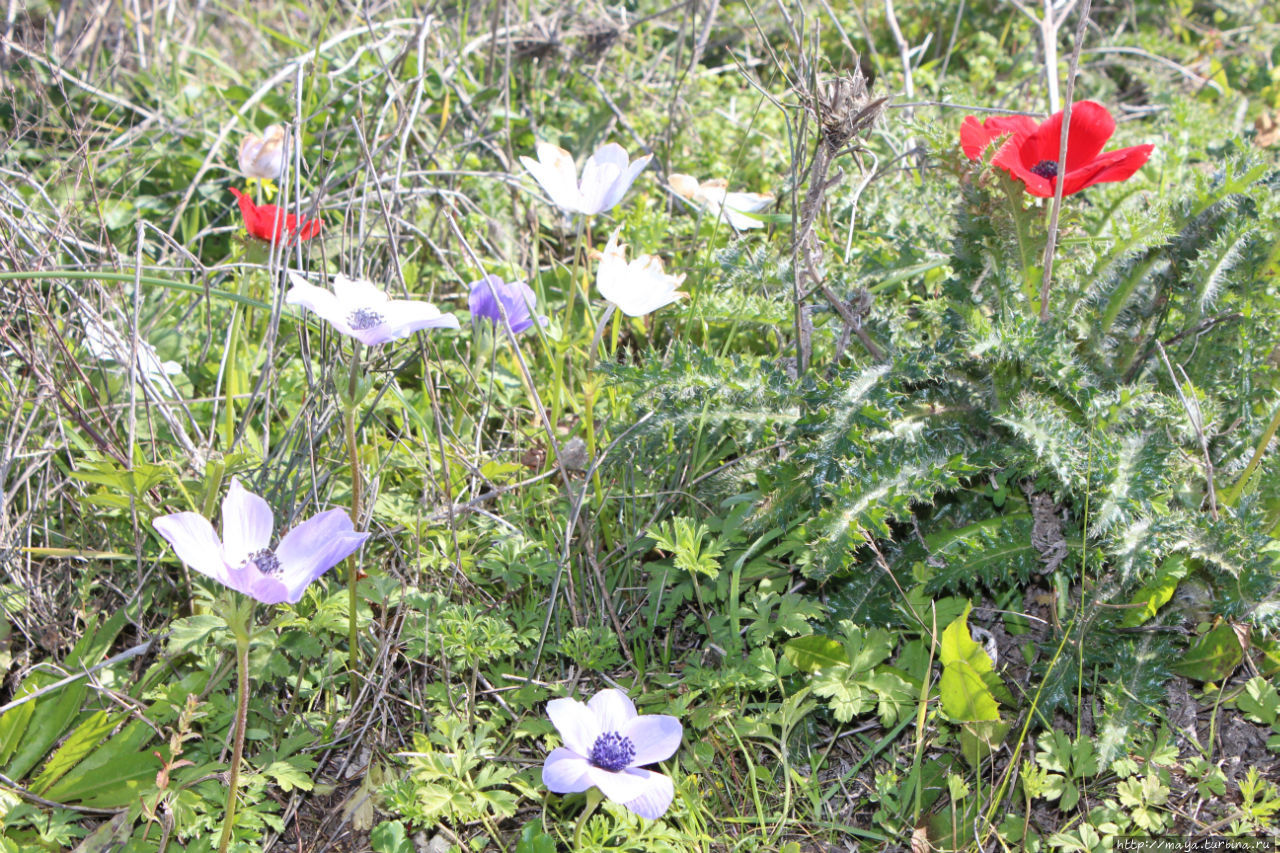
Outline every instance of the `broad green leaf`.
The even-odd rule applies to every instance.
[[[848,666],[849,662],[844,647],[840,642],[822,635],[810,635],[789,640],[784,646],[784,655],[789,662],[799,670],[808,673],[815,673],[824,668]]]
[[[76,764],[92,752],[100,742],[122,719],[120,715],[110,716],[104,711],[95,712],[85,719],[52,755],[39,774],[31,783],[31,790],[35,793],[41,795]]]
[[[23,735],[21,745],[5,768],[5,775],[13,779],[23,778],[48,752],[79,716],[88,687],[85,678],[70,683],[48,695],[34,701],[35,709]],[[128,616],[124,610],[116,611],[99,629],[91,619],[83,637],[75,645],[63,664],[71,672],[100,663]]]
[[[154,755],[143,749],[155,734],[153,728],[135,720],[76,765],[43,794],[49,799],[59,802],[75,802],[90,806],[113,808],[129,805],[137,795],[123,783],[150,778],[152,782],[161,765]]]
[[[1238,635],[1229,623],[1223,622],[1210,630],[1191,646],[1182,660],[1173,664],[1172,669],[1180,675],[1202,682],[1219,681],[1229,676],[1240,663],[1243,657],[1243,652]]]
[[[1121,623],[1122,627],[1136,627],[1143,624],[1155,616],[1156,612],[1172,598],[1181,579],[1185,577],[1189,568],[1183,554],[1173,554],[1162,562],[1156,575],[1139,589],[1131,598],[1130,605],[1142,605],[1130,607]]]
[[[939,687],[944,711],[956,722],[994,721],[999,719],[997,702],[988,683],[988,675],[992,673],[992,663],[982,646],[972,640],[967,624],[970,609],[967,605],[964,612],[944,630],[940,644],[939,659],[943,666]]]
[[[944,710],[951,719],[958,722],[994,721],[999,719],[998,705],[985,683],[980,673],[965,661],[957,661],[943,669],[939,684],[940,693]]]

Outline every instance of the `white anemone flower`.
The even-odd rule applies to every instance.
[[[286,303],[303,306],[321,317],[341,333],[355,338],[369,347],[404,337],[415,331],[428,328],[460,328],[456,316],[442,312],[432,304],[423,301],[392,299],[379,287],[368,281],[348,278],[340,273],[332,278],[333,291],[312,285],[294,271],[288,271],[292,286],[285,298]]]
[[[700,182],[690,175],[674,173],[668,177],[668,185],[678,194],[698,206],[706,209],[713,216],[723,218],[737,231],[764,227],[765,222],[749,215],[765,209],[774,203],[775,197],[771,194],[739,192],[728,192],[726,179],[712,179]]]
[[[622,690],[605,688],[585,704],[572,698],[558,698],[547,703],[547,713],[560,735],[564,745],[553,750],[546,759],[542,773],[543,783],[554,793],[579,793],[595,787],[607,797],[646,819],[655,820],[665,813],[673,800],[674,786],[670,777],[647,770],[643,766],[666,760],[676,752],[682,739],[682,726],[675,717],[667,715],[639,715],[632,702]]]
[[[558,207],[570,213],[593,215],[609,210],[618,204],[634,181],[651,160],[653,155],[645,155],[630,163],[626,150],[616,143],[609,143],[596,150],[585,163],[580,182],[572,155],[568,151],[545,142],[538,142],[536,146],[537,160],[523,155],[520,160]]]
[[[133,343],[105,321],[85,311],[82,315],[85,330],[84,341],[89,353],[99,361],[127,364],[134,350]],[[169,394],[172,385],[164,377],[182,373],[182,366],[175,361],[161,361],[154,347],[139,338],[136,343],[137,371],[156,384],[162,393]]]
[[[285,168],[285,128],[279,124],[267,127],[260,138],[257,134],[248,134],[241,142],[238,153],[238,161],[241,170],[247,177],[262,180],[276,180],[282,176]]]
[[[614,231],[602,255],[597,274],[596,286],[602,296],[628,316],[635,317],[646,315],[687,295],[677,289],[685,279],[685,274],[671,275],[665,273],[661,258],[645,254],[628,263],[626,259],[626,246],[617,242],[618,232]]]
[[[222,504],[222,538],[218,537],[210,521],[197,512],[179,512],[155,518],[152,527],[173,546],[175,554],[189,567],[265,604],[298,603],[306,587],[363,545],[370,533],[356,531],[346,509],[334,509],[321,513],[293,528],[281,538],[275,548],[270,547],[275,519],[269,503],[234,480]]]

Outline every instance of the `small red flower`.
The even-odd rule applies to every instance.
[[[301,220],[297,215],[284,213],[278,206],[271,204],[257,205],[241,191],[233,187],[229,190],[236,196],[246,228],[251,236],[273,242],[280,237],[282,223],[291,238],[309,240],[319,233],[322,224],[320,219]]]
[[[960,129],[961,147],[967,157],[978,160],[988,145],[1008,135],[990,162],[1022,182],[1031,195],[1048,198],[1054,195],[1056,178],[1063,177],[1063,196],[1076,193],[1096,183],[1125,181],[1148,160],[1154,146],[1147,144],[1102,153],[1102,149],[1114,132],[1115,121],[1105,107],[1093,101],[1083,101],[1073,104],[1068,132],[1066,168],[1061,168],[1058,160],[1063,112],[1055,113],[1041,124],[1026,116],[992,117],[980,122],[974,115],[966,117]]]

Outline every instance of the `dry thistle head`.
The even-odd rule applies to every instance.
[[[823,136],[829,150],[834,153],[849,145],[856,138],[865,135],[882,115],[888,104],[888,97],[872,99],[867,80],[855,60],[851,71],[843,75],[825,78],[818,83],[816,94],[811,99],[811,106],[822,128]]]

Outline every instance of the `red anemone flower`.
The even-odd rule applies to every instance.
[[[280,237],[282,223],[291,238],[296,237],[302,240],[309,240],[320,232],[322,222],[318,219],[302,220],[296,215],[284,213],[278,206],[271,204],[257,205],[241,191],[233,187],[229,190],[236,196],[246,227],[250,235],[260,239],[273,242]]]
[[[1149,144],[1103,152],[1103,147],[1115,131],[1115,121],[1105,107],[1093,101],[1082,101],[1073,104],[1069,127],[1065,170],[1058,163],[1063,112],[1057,112],[1041,123],[1027,116],[992,117],[980,122],[974,115],[966,117],[960,129],[961,148],[969,159],[979,159],[987,146],[1004,136],[1008,136],[992,158],[992,165],[1003,169],[1023,184],[1031,195],[1048,198],[1054,195],[1056,178],[1063,177],[1063,196],[1076,193],[1096,183],[1125,181],[1148,160],[1154,146]]]

